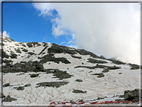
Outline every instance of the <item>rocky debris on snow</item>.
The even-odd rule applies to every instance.
[[[116,101],[132,101],[132,102],[139,102],[139,96],[141,97],[142,100],[142,95],[140,95],[140,93],[139,93],[141,91],[142,92],[142,89],[135,89],[135,90],[126,90],[126,91],[125,90],[123,95],[119,95],[120,98],[124,98],[124,99],[116,99]],[[141,93],[142,94],[142,93]]]
[[[130,68],[131,70],[140,69],[140,66],[136,64],[130,64],[130,63],[128,64],[132,67]]]
[[[53,54],[50,54],[46,55],[42,57],[37,57],[42,60],[40,60],[41,63],[45,63],[49,61],[52,61],[59,64],[59,62],[65,63],[66,64],[70,64],[70,63],[67,59],[63,57],[57,58],[55,58]]]
[[[101,64],[106,63],[108,63],[106,61],[98,60],[90,58],[88,58],[88,62],[93,63],[103,63]]]
[[[2,50],[2,57],[5,58],[9,58],[9,56],[6,52]]]
[[[79,79],[74,80],[77,82],[83,82],[83,80]]]
[[[13,88],[19,91],[20,90],[24,90],[24,87],[22,86],[18,86],[20,87],[15,87]]]
[[[7,87],[10,86],[10,83],[7,83],[3,85],[3,87]]]
[[[24,48],[20,48],[23,50],[21,51],[28,52],[28,50]]]
[[[30,74],[30,77],[33,78],[38,77],[40,75],[38,74]]]
[[[73,76],[69,74],[65,71],[63,71],[56,69],[55,69],[53,73],[53,76],[55,76],[55,78],[59,78],[59,80],[70,78]]]
[[[127,64],[123,62],[112,58],[113,59],[107,59],[113,62],[111,63],[118,64]]]
[[[83,49],[79,49],[75,51],[77,52],[81,55],[89,55],[94,58],[100,58],[98,56],[91,52],[87,51]]]
[[[37,89],[39,87],[56,87],[57,88],[63,85],[65,85],[69,83],[70,82],[61,81],[63,82],[45,82],[37,83],[37,87],[36,85]]]
[[[99,75],[97,77],[99,78],[104,77],[104,74],[102,73],[96,73],[91,75]]]
[[[74,50],[70,50],[68,47],[55,44],[54,42],[52,45],[48,50],[49,53],[65,53],[72,54],[76,54],[76,51]]]
[[[46,48],[47,50],[48,44],[47,47],[46,45],[38,55],[42,54],[45,50]]]
[[[16,100],[18,99],[11,97],[9,94],[6,98],[5,96],[3,102],[11,102]]]
[[[85,91],[73,89],[73,91],[71,92],[76,93],[88,93]]]
[[[69,47],[58,45],[54,43],[53,43],[51,48],[48,49],[48,52],[51,53],[67,53],[73,55],[79,53],[81,55],[89,55],[94,58],[100,58],[98,56],[91,52],[89,52],[83,49],[70,49]]]
[[[7,66],[3,66],[3,73],[7,73],[11,72],[9,73],[22,72],[29,72],[27,71],[34,72],[43,72],[44,71],[44,67],[43,66],[40,62],[36,61],[32,61],[24,62],[24,64],[20,63],[17,63],[13,65],[9,63],[11,62],[9,61],[6,63],[10,65],[9,66],[5,65]]]
[[[102,72],[104,73],[109,72],[109,69],[104,69]]]
[[[36,54],[32,52],[28,52],[29,55],[34,55]]]
[[[15,47],[15,51],[18,53],[22,53],[21,52],[19,48],[17,50]]]
[[[105,59],[107,59],[102,55],[98,58]]]
[[[136,89],[131,91],[129,90],[128,90],[124,92],[124,99],[129,101],[138,102],[139,100],[139,91],[141,91],[142,93],[142,89]],[[141,97],[142,99],[142,95],[140,95]]]
[[[110,70],[121,69],[121,67],[118,67],[114,65],[115,66],[109,66],[101,65],[97,64],[96,66],[77,66],[73,68],[81,68],[79,67],[91,69],[100,68],[109,69]]]
[[[4,98],[6,96],[2,93],[0,93],[0,98]]]
[[[28,87],[32,85],[31,84],[28,84],[24,85],[24,87]]]
[[[95,100],[100,100],[106,98],[104,97],[99,97]]]

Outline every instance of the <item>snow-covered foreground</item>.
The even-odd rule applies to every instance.
[[[29,74],[32,74],[32,72],[25,73],[24,75],[16,75],[21,73],[7,73],[3,75],[3,83],[9,83],[13,86],[3,88],[4,94],[5,96],[9,95],[13,97],[18,99],[16,101],[8,102],[4,102],[4,104],[49,104],[50,102],[57,101],[71,101],[69,100],[77,101],[78,99],[82,99],[85,101],[96,99],[99,97],[103,97],[108,96],[108,98],[101,100],[114,100],[113,96],[123,94],[125,90],[133,90],[137,88],[140,88],[140,70],[130,70],[129,66],[127,66],[123,68],[122,64],[122,69],[114,70],[110,70],[109,72],[105,73],[104,72],[105,76],[101,78],[97,78],[97,76],[91,74],[95,73],[99,73],[103,70],[99,68],[91,70],[94,72],[89,73],[90,69],[84,68],[78,68],[74,69],[75,65],[79,65],[79,61],[75,61],[71,64],[67,66],[64,64],[57,65],[56,63],[48,65],[49,66],[43,65],[47,68],[52,68],[56,67],[56,69],[66,70],[69,74],[73,74],[75,76],[68,79],[64,79],[64,81],[70,82],[66,85],[62,86],[58,88],[52,87],[41,87],[35,88],[37,83],[44,82],[62,81],[63,80],[58,80],[58,78],[53,78],[53,74],[47,74],[44,72],[40,72],[40,73],[39,77],[33,78],[31,78]],[[31,86],[30,87],[26,87],[24,90],[20,91],[13,89],[14,86],[23,86],[27,84],[31,84]],[[77,93],[72,93],[73,89],[84,90],[82,91],[87,91],[87,93],[81,93],[83,94]],[[83,80],[83,82],[77,82],[74,80],[79,79]],[[91,64],[87,64],[87,61],[86,64],[87,65],[91,66]],[[69,70],[66,69],[69,67]],[[118,74],[121,73],[123,74]]]
[[[119,97],[115,97],[113,96],[119,95],[123,95],[125,90],[133,90],[137,88],[140,89],[140,76],[141,74],[140,69],[130,70],[131,66],[128,64],[116,64],[112,63],[112,61],[104,59],[96,58],[94,58],[89,55],[81,55],[78,53],[73,55],[76,56],[81,57],[80,59],[78,58],[73,58],[70,54],[64,53],[57,53],[53,55],[55,58],[59,58],[63,57],[67,59],[67,60],[72,63],[67,64],[60,62],[59,64],[52,61],[49,61],[43,64],[44,69],[58,69],[64,71],[66,71],[68,74],[73,75],[71,78],[67,78],[62,80],[59,80],[59,78],[54,78],[53,73],[39,72],[28,72],[22,73],[24,72],[8,73],[3,73],[3,84],[10,83],[10,86],[6,87],[3,87],[3,94],[6,96],[10,95],[12,97],[17,99],[17,100],[10,102],[3,102],[4,105],[36,105],[34,104],[43,105],[47,105],[54,101],[78,101],[82,99],[84,101],[94,101],[92,100],[101,101],[113,101]],[[15,53],[18,55],[17,59],[7,58],[8,60],[12,60],[14,64],[21,61],[39,61],[38,57],[42,57],[46,54],[39,54],[41,51],[45,53],[48,53],[48,49],[53,45],[49,44],[45,51],[42,43],[38,43],[42,46],[38,46],[33,48],[29,48],[26,46],[26,48],[29,52],[33,52],[36,54],[30,56],[25,52],[19,53]],[[98,68],[92,69],[81,67],[76,67],[79,66],[85,66],[90,67],[98,65],[93,63],[88,62],[88,58],[96,59],[97,60],[106,61],[107,63],[102,64],[98,64],[100,65],[121,67],[121,69],[117,69],[111,70],[108,72],[103,73],[105,77],[98,78],[97,75],[92,75],[96,73],[101,73],[105,69],[103,68]],[[9,55],[10,55],[10,50],[14,51],[15,52],[15,48],[20,50],[21,51],[22,44],[21,43],[15,42],[10,42],[9,44],[5,43],[4,51]],[[37,87],[37,84],[43,82],[58,82],[61,81],[65,81],[70,83],[63,85],[57,88],[55,87]],[[31,86],[25,87],[24,88],[24,90],[16,90],[14,87],[24,86],[27,84],[31,84]],[[73,93],[73,89],[78,90],[86,91],[86,93]],[[30,74],[39,74],[39,76],[32,78],[31,79]],[[99,97],[105,97],[104,99],[98,100],[96,99]],[[75,80],[79,79],[83,81],[82,82],[78,82]],[[27,44],[26,43],[22,43],[25,45]],[[14,44],[19,44],[17,45]]]

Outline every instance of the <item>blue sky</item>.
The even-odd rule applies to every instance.
[[[140,3],[81,3],[3,3],[3,34],[8,35],[16,41],[23,42],[45,42],[56,43],[56,44],[75,47],[80,49],[84,49],[92,52],[99,56],[102,55],[108,58],[115,58],[124,62],[140,64],[140,7]]]
[[[70,40],[72,38],[70,34],[63,35],[56,37],[53,35],[52,34],[52,21],[51,23],[52,18],[56,17],[57,13],[58,14],[56,10],[52,10],[52,12],[53,16],[46,16],[38,15],[41,13],[33,7],[32,3],[3,3],[3,31],[5,31],[9,34],[10,38],[16,41],[21,42],[48,42],[60,44],[64,45],[68,45],[67,44]]]

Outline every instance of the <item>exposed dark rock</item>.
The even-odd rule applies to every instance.
[[[129,62],[130,67],[131,65],[131,70],[140,69],[140,66],[136,64],[130,64]]]
[[[6,96],[2,93],[0,93],[0,98],[4,98]]]
[[[82,67],[83,68],[93,69],[97,68],[94,66],[77,66],[73,68],[78,68]]]
[[[91,75],[99,75],[97,77],[99,78],[104,77],[104,74],[102,73],[96,73]]]
[[[40,53],[37,55],[41,55],[39,54],[43,53],[43,51],[49,46],[45,46],[47,47],[44,47]]]
[[[9,55],[5,52],[2,50],[2,57],[5,58],[9,58]]]
[[[88,62],[95,63],[108,63],[106,61],[96,60],[97,59],[88,58]]]
[[[78,90],[73,89],[73,91],[71,92],[76,93],[88,93],[86,91]]]
[[[74,50],[70,50],[68,47],[55,44],[54,42],[51,47],[51,48],[48,49],[48,52],[51,53],[65,53],[72,54],[76,54],[76,51]]]
[[[123,95],[118,96],[125,99],[122,99],[124,101],[128,101],[137,102],[139,101],[139,91],[141,91],[142,92],[142,89],[136,89],[131,91],[129,90],[124,91],[124,95]],[[121,99],[115,99],[117,100],[115,101],[120,101]],[[141,92],[140,98],[141,97],[142,100],[142,94]]]
[[[40,75],[38,74],[30,74],[31,79],[32,78],[37,77]]]
[[[32,43],[30,42],[28,44],[27,42],[27,46],[30,48],[33,47]]]
[[[7,87],[10,86],[10,83],[7,83],[3,85],[3,87]]]
[[[135,97],[132,95],[133,94],[129,92],[124,94],[124,99],[127,100],[131,100]]]
[[[139,100],[139,91],[141,91],[142,92],[142,89],[136,89],[131,91],[129,90],[128,90],[124,92],[124,99],[129,101],[138,102]],[[141,98],[142,98],[142,96],[140,94]],[[142,93],[141,93],[141,94],[142,94]]]
[[[101,72],[105,72],[103,73],[108,72],[109,72],[109,69],[105,69]]]
[[[55,68],[53,76],[56,76],[54,77],[59,78],[59,80],[70,78],[71,78],[72,75],[69,74],[65,71],[63,71],[56,69]]]
[[[21,45],[24,47],[26,47],[26,45],[24,44]]]
[[[20,86],[21,87],[15,87],[13,88],[19,91],[20,90],[24,90],[24,87]]]
[[[22,51],[27,52],[28,52],[28,50],[23,48]]]
[[[94,58],[100,58],[98,56],[91,52],[87,51],[83,49],[79,49],[75,51],[77,52],[81,55],[89,55]]]
[[[100,58],[103,59],[107,59],[105,57],[101,55]]]
[[[4,98],[3,102],[11,102],[17,100],[16,98],[12,98],[9,94],[8,96]]]
[[[105,74],[101,73],[96,77],[100,78],[105,76],[103,75]]]
[[[11,54],[11,56],[9,57],[13,58],[17,58],[17,54],[13,54],[15,53]]]
[[[17,49],[14,50],[18,53],[21,53],[20,49],[19,48]]]
[[[24,87],[28,87],[32,85],[31,84],[28,84],[24,85]]]
[[[43,67],[42,63],[41,63],[37,61],[27,61],[29,62],[24,62],[24,64],[20,63],[17,63],[11,66],[3,66],[3,73],[8,73],[8,72],[12,73],[17,72],[29,72],[27,71],[36,72],[43,72],[44,71],[44,67]]]
[[[3,60],[3,64],[4,62],[6,66],[10,66],[13,61],[11,60],[5,60],[7,59]]]
[[[43,42],[43,44],[42,42],[43,46],[47,46],[47,43]]]
[[[34,47],[36,46],[40,46],[42,45],[37,42],[31,42],[31,43]]]
[[[32,55],[36,54],[32,52],[28,52],[28,54]]]
[[[70,63],[67,59],[63,57],[57,58],[54,57],[53,54],[48,54],[50,55],[46,55],[41,58],[38,59],[42,59],[40,61],[41,63],[45,63],[49,61],[52,61],[56,63],[63,62],[61,63],[69,64]]]
[[[121,67],[114,66],[110,66],[98,65],[98,64],[95,66],[77,66],[73,68],[81,68],[79,67],[91,69],[100,68],[109,69],[110,70],[121,69]]]
[[[76,79],[75,81],[80,82],[84,82],[80,79]]]
[[[26,61],[22,61],[19,63],[24,64],[26,63]]]
[[[57,88],[63,85],[65,85],[69,83],[70,82],[61,81],[63,82],[42,82],[37,84],[38,86],[36,87],[56,87]]]
[[[112,59],[107,59],[113,62],[111,63],[118,64],[127,64],[123,62],[118,60]]]
[[[103,97],[99,97],[95,100],[99,100],[104,99]]]

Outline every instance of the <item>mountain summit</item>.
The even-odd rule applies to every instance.
[[[125,90],[133,90],[140,87],[140,73],[139,66],[135,64],[125,63],[117,60],[111,59],[107,59],[102,56],[100,57],[91,52],[81,49],[77,49],[50,43],[40,42],[30,42],[26,43],[16,42],[6,36],[3,40],[3,48],[2,52],[3,64],[3,94],[7,99],[3,98],[4,104],[48,104],[54,101],[84,101],[101,100],[114,100],[119,98],[115,95],[122,95]],[[6,100],[9,98],[12,100]]]

